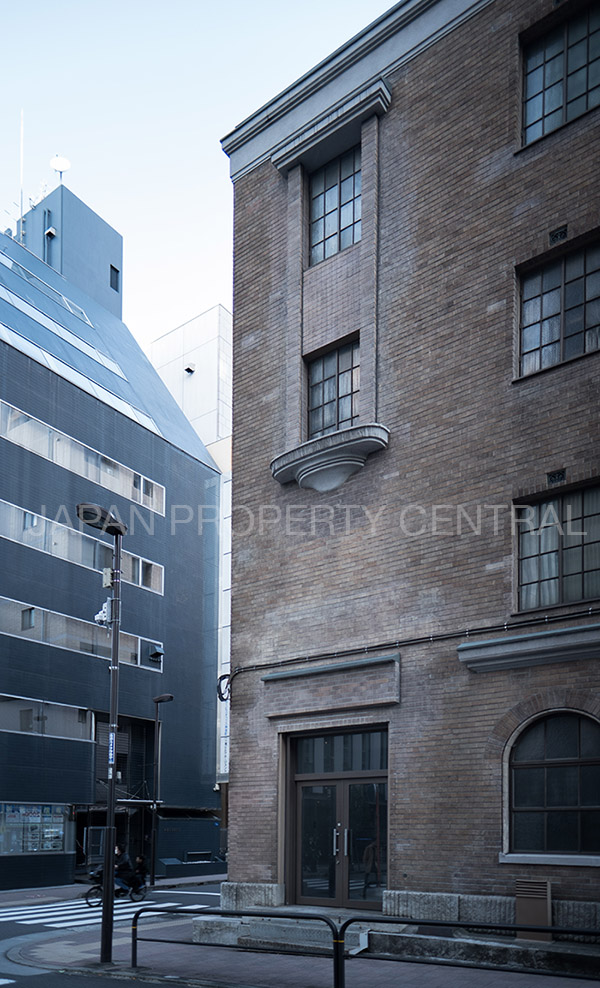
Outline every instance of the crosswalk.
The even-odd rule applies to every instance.
[[[54,929],[82,927],[101,923],[102,911],[100,907],[89,907],[84,898],[52,903],[23,905],[18,907],[8,907],[0,909],[0,922],[14,922],[26,926],[41,925]],[[138,910],[146,906],[175,907],[180,905],[176,901],[169,902],[147,899],[142,902],[135,903],[128,900],[114,901],[114,924],[131,920]],[[180,907],[184,912],[187,907]]]

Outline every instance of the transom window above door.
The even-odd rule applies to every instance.
[[[338,774],[342,772],[387,771],[388,763],[388,735],[386,730],[355,733],[329,734],[318,736],[307,736],[298,739],[296,749],[297,756],[296,774]]]

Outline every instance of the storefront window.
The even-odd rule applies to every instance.
[[[73,851],[73,831],[74,825],[69,819],[69,808],[63,804],[6,804],[0,804],[0,855],[6,855],[59,852],[63,853]]]

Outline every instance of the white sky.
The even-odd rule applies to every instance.
[[[3,150],[0,162],[0,230],[15,226],[20,196],[20,118],[24,114],[24,208],[58,183],[48,161],[56,154],[67,156],[72,165],[64,183],[124,237],[124,320],[142,345],[220,302],[231,309],[232,193],[228,162],[219,141],[245,118],[393,5],[393,0],[309,0],[287,5],[278,0],[213,2],[195,0],[24,0],[2,5],[2,91],[0,122]]]

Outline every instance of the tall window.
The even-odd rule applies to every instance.
[[[519,508],[517,516],[519,535],[519,609],[527,609],[600,597],[600,486],[546,500],[535,505]]]
[[[600,852],[600,724],[588,717],[572,713],[557,713],[536,721],[521,734],[513,748],[510,761],[511,785],[511,851],[523,853],[596,854]]]
[[[527,46],[524,51],[524,88],[523,143],[528,144],[600,104],[600,6],[597,2]]]
[[[314,264],[361,240],[361,154],[359,145],[319,169],[310,178],[310,264]]]
[[[521,281],[521,317],[520,374],[525,375],[600,348],[600,243],[596,243],[523,275]]]
[[[313,439],[340,429],[348,428],[357,423],[359,418],[359,391],[360,381],[359,342],[355,341],[342,346],[310,361],[308,365],[309,391],[309,438]]]

